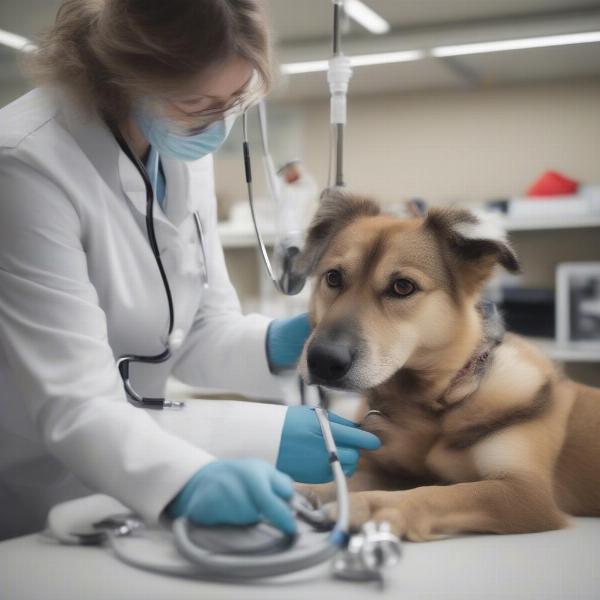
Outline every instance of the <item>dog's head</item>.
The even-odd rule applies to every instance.
[[[481,220],[467,210],[434,209],[424,218],[402,219],[382,214],[377,204],[367,199],[334,190],[326,191],[309,230],[305,250],[298,267],[313,276],[314,282],[310,305],[311,320],[314,328],[301,356],[300,369],[306,381],[344,389],[367,390],[384,382],[403,366],[414,367],[428,363],[437,351],[449,348],[465,328],[470,328],[478,337],[480,324],[475,308],[481,288],[497,263],[512,272],[518,271],[519,265],[501,230]]]

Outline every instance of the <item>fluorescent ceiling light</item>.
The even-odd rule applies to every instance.
[[[395,52],[376,53],[363,55],[350,56],[351,66],[359,66],[378,65],[419,60],[429,55],[436,57],[445,57],[514,50],[600,42],[600,31],[586,32],[506,40],[434,47],[429,52],[424,50],[410,50]],[[328,60],[316,60],[312,61],[282,64],[281,69],[284,74],[297,74],[324,71],[328,70]]]
[[[299,74],[323,71],[327,71],[328,67],[328,60],[316,60],[312,61],[286,63],[281,65],[281,72],[284,74]]]
[[[600,31],[593,31],[591,32],[575,33],[517,39],[504,40],[487,42],[442,46],[436,47],[431,50],[431,54],[436,57],[445,57],[484,53],[513,50],[568,45],[583,43],[600,42]]]
[[[409,50],[405,51],[402,51],[350,56],[351,65],[356,67],[361,66],[378,65],[414,61],[419,60],[425,57],[425,52],[418,50]]]
[[[413,61],[421,59],[425,57],[425,52],[420,50],[409,50],[402,51],[349,56],[350,62],[353,67],[388,64]],[[328,71],[329,60],[317,60],[311,61],[282,64],[281,69],[282,73],[289,75],[324,71]]]
[[[360,0],[346,0],[344,3],[344,9],[347,14],[358,23],[370,32],[376,34],[384,34],[390,31],[390,24],[378,14]]]
[[[35,49],[35,45],[28,39],[20,35],[16,34],[0,29],[0,44],[4,45],[17,50],[24,51],[30,51]]]

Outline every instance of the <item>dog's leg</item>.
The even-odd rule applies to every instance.
[[[405,491],[383,492],[361,492],[353,495],[351,510],[353,525],[359,525],[369,519],[389,520],[396,532],[412,540],[426,540],[462,532],[517,533],[541,531],[562,528],[568,524],[567,517],[556,504],[553,481],[556,461],[564,436],[564,427],[571,405],[567,402],[555,402],[540,418],[527,420],[488,435],[462,450],[446,447],[446,460],[443,455],[444,440],[430,457],[429,466],[439,473],[455,473],[455,483],[444,486],[426,486]],[[458,468],[461,461],[465,471]]]
[[[295,483],[294,487],[301,493],[310,499],[314,503],[325,503],[334,502],[336,498],[336,490],[334,482],[322,484],[311,484]]]
[[[463,483],[444,486],[427,486],[399,492],[362,492],[351,495],[352,526],[356,527],[368,520],[389,521],[396,533],[414,541],[423,541],[463,532],[519,533],[541,531],[562,528],[568,524],[567,518],[554,503],[549,483],[533,474],[529,477],[508,476],[502,479]]]

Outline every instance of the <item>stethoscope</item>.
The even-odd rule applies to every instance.
[[[315,413],[321,430],[335,482],[338,510],[336,522],[331,527],[325,513],[298,493],[290,504],[298,518],[318,531],[327,523],[329,532],[308,546],[297,546],[295,538],[287,536],[262,523],[248,528],[225,527],[200,527],[192,524],[184,517],[175,520],[172,528],[173,542],[179,554],[187,562],[182,566],[146,559],[126,540],[143,538],[146,528],[140,520],[129,515],[124,518],[113,516],[93,525],[94,534],[90,537],[71,534],[80,543],[108,544],[117,558],[131,566],[158,573],[204,579],[239,582],[288,574],[320,565],[333,558],[333,572],[337,577],[356,580],[381,580],[382,569],[396,562],[400,553],[399,541],[386,524],[367,523],[358,534],[351,536],[349,529],[349,497],[346,479],[341,465],[325,408],[317,406]],[[167,298],[169,313],[168,336],[173,332],[174,310],[172,294],[159,250],[153,220],[155,193],[147,171],[117,127],[108,125],[121,149],[132,162],[142,177],[146,192],[146,227],[149,243],[161,276]],[[133,362],[156,364],[168,360],[171,356],[168,340],[164,351],[153,356],[125,355],[118,358],[117,363],[128,401],[136,407],[149,409],[184,408],[186,402],[143,396],[135,391],[129,378],[129,365]],[[265,264],[276,288],[285,293],[297,293],[298,280],[291,286],[274,276],[254,213],[249,143],[247,136],[247,116],[243,113],[243,151],[249,199],[255,229]],[[193,216],[204,265],[202,283],[208,285],[205,238],[199,214],[195,211]]]
[[[169,341],[174,325],[174,308],[172,294],[157,242],[153,216],[156,185],[152,185],[147,170],[133,151],[116,125],[107,119],[107,123],[120,147],[138,171],[144,182],[146,197],[146,227],[148,239],[161,276],[167,299],[169,315],[169,323],[166,346],[163,352],[153,356],[125,355],[118,358],[117,363],[128,401],[136,407],[151,409],[182,409],[186,402],[152,397],[145,397],[137,393],[131,384],[129,369],[131,363],[159,364],[171,358]],[[330,180],[327,185],[344,187],[343,166],[343,137],[346,120],[346,94],[351,72],[349,61],[341,51],[341,30],[340,23],[344,0],[333,0],[333,55],[328,76],[331,94],[331,122],[332,128],[330,156]],[[255,234],[261,257],[268,276],[277,291],[285,295],[296,295],[304,288],[308,274],[298,266],[298,260],[301,256],[301,249],[294,245],[286,246],[277,258],[279,275],[275,274],[257,220],[254,199],[250,145],[248,137],[248,110],[243,110],[242,115],[242,150],[248,201]],[[271,197],[275,202],[278,210],[283,210],[275,168],[269,149],[266,107],[264,100],[258,103],[257,110],[263,162],[266,168],[266,178]],[[205,288],[208,284],[207,260],[203,227],[198,211],[193,211],[193,217],[202,255],[202,282]],[[326,397],[319,388],[319,395],[322,405],[326,406]],[[304,383],[300,381],[301,398],[304,403]],[[158,162],[153,172],[158,173]],[[331,180],[333,172],[336,176]]]
[[[119,559],[129,565],[156,573],[230,581],[242,581],[291,573],[321,564],[334,556],[347,545],[349,538],[349,502],[346,478],[343,472],[325,408],[314,408],[320,426],[334,476],[339,507],[337,520],[328,535],[309,547],[295,548],[295,538],[283,534],[264,524],[246,528],[224,527],[200,527],[192,525],[185,516],[174,521],[172,530],[175,547],[187,562],[184,566],[146,560],[126,542],[131,537],[138,539],[146,529],[139,519],[128,515],[124,517],[112,516],[92,525],[92,535],[70,531],[67,538],[83,544],[108,544]],[[149,243],[160,273],[168,303],[169,317],[168,336],[172,333],[174,322],[174,309],[172,293],[158,247],[153,218],[156,185],[152,185],[146,169],[115,125],[107,123],[121,149],[135,166],[143,180],[146,192],[146,227]],[[142,396],[135,391],[129,379],[129,365],[133,362],[156,364],[168,360],[171,355],[168,340],[165,350],[159,354],[150,356],[126,355],[119,357],[117,364],[129,402],[138,408],[157,409],[172,408],[183,409],[186,402]],[[324,524],[325,513],[297,493],[290,504],[299,519],[318,529]],[[193,216],[205,267],[203,271],[202,283],[208,286],[208,274],[206,267],[205,237],[199,215],[195,211]],[[244,156],[249,170],[249,146],[245,135]],[[390,543],[387,533],[380,539],[387,549]],[[215,551],[214,540],[219,539],[219,549]],[[372,568],[363,565],[363,571],[369,573]]]
[[[145,221],[148,240],[162,280],[168,304],[169,321],[166,346],[163,352],[156,355],[146,356],[130,354],[119,357],[117,363],[128,401],[136,407],[158,410],[167,408],[180,409],[185,406],[185,402],[158,397],[145,397],[136,392],[131,382],[129,368],[131,363],[159,364],[172,357],[168,341],[174,326],[174,304],[171,290],[158,246],[154,224],[155,185],[151,182],[147,170],[130,146],[118,127],[108,120],[107,122],[119,146],[138,171],[144,183],[146,196],[146,210]],[[296,295],[304,286],[307,277],[293,271],[293,262],[286,256],[281,267],[281,277],[275,276],[256,217],[254,201],[250,148],[248,137],[248,123],[247,110],[242,115],[242,125],[243,137],[242,146],[244,166],[248,197],[254,229],[262,258],[269,277],[277,290],[286,295]],[[267,167],[267,177],[272,196],[277,198],[277,190],[276,175],[268,148],[265,102],[260,102],[258,106],[258,117],[262,142],[263,158]],[[197,209],[192,215],[202,257],[201,283],[206,288],[209,284],[204,229]],[[154,172],[158,174],[158,155],[155,156],[157,161]]]
[[[121,521],[110,520],[100,539],[108,542],[116,556],[126,563],[142,569],[169,574],[232,581],[241,581],[287,574],[318,565],[338,555],[333,564],[334,574],[342,578],[360,580],[381,579],[381,572],[384,567],[395,563],[400,553],[399,541],[386,523],[366,523],[358,534],[351,536],[349,529],[349,497],[346,479],[341,466],[325,407],[314,408],[321,430],[334,478],[338,508],[336,521],[326,537],[309,547],[295,548],[294,539],[281,539],[281,533],[267,535],[267,540],[250,550],[240,543],[240,535],[247,540],[247,532],[240,532],[239,528],[210,528],[194,526],[184,517],[175,520],[172,531],[175,547],[189,563],[185,568],[171,568],[142,560],[122,546],[122,540],[144,528],[137,519]],[[169,338],[174,328],[174,307],[172,294],[157,242],[153,215],[156,185],[152,185],[146,169],[116,126],[108,122],[116,141],[142,177],[146,193],[146,229],[149,243],[162,279],[167,299],[169,315],[168,337],[164,351],[153,356],[125,355],[118,358],[117,363],[128,401],[136,407],[150,409],[183,408],[186,402],[143,396],[135,391],[129,378],[129,365],[134,362],[150,364],[162,363],[170,358]],[[343,187],[342,159],[347,81],[351,74],[340,49],[340,16],[343,0],[334,0],[334,36],[330,86],[332,94],[332,124],[334,129],[336,152],[335,185]],[[255,215],[247,115],[245,110],[242,116],[243,141],[242,145],[247,192],[254,228],[264,265],[275,288],[286,295],[294,295],[302,289],[307,275],[294,271],[294,259],[299,253],[297,248],[287,248],[291,251],[284,257],[280,277],[275,276]],[[276,175],[268,148],[265,104],[260,102],[258,110],[263,156],[267,169],[267,178],[272,196],[277,200]],[[322,525],[326,515],[297,494],[292,503],[297,516],[317,528]],[[204,234],[199,214],[195,210],[193,217],[203,260],[202,284],[208,286],[207,260]],[[233,530],[234,543],[225,551],[216,551],[204,545],[211,536],[231,536]],[[250,530],[256,534],[266,527],[260,524]],[[160,166],[156,163],[155,174]]]
[[[148,240],[162,280],[167,300],[169,317],[166,347],[160,354],[148,356],[136,355],[124,355],[119,357],[117,361],[118,370],[122,379],[128,401],[135,406],[141,408],[160,410],[165,408],[180,409],[185,406],[185,402],[158,397],[145,397],[137,393],[131,383],[129,375],[129,367],[131,363],[159,364],[171,358],[171,353],[168,340],[173,331],[175,317],[173,298],[167,275],[159,251],[154,224],[154,210],[155,192],[146,169],[138,157],[128,144],[118,127],[109,121],[107,123],[121,149],[136,168],[144,182],[146,197],[146,210],[145,221]],[[193,211],[194,224],[202,256],[202,268],[201,277],[203,286],[208,286],[208,270],[204,231],[198,211]]]

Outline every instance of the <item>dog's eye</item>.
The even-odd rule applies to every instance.
[[[392,287],[393,292],[396,296],[401,297],[406,297],[414,293],[417,289],[415,284],[411,280],[403,278],[399,278],[394,281]]]
[[[340,271],[335,269],[331,269],[325,273],[325,280],[328,286],[332,288],[337,288],[341,287],[342,281],[342,275]]]

